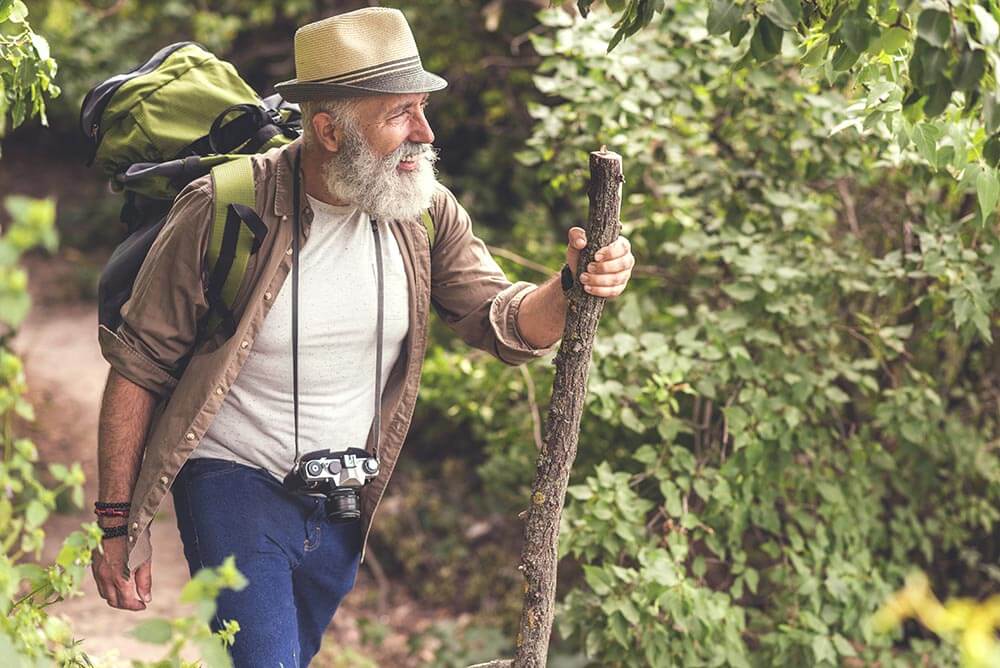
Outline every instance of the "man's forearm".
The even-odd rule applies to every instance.
[[[536,348],[543,348],[551,345],[560,339],[564,330],[567,301],[562,289],[559,275],[557,275],[526,296],[521,303],[517,320],[518,330],[526,343]]]
[[[98,434],[99,486],[98,500],[111,502],[130,501],[138,475],[147,434],[157,399],[155,394],[129,380],[112,369],[109,375],[102,401]]]

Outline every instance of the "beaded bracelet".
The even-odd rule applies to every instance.
[[[94,511],[96,516],[101,517],[128,517],[130,511],[126,509],[98,509]]]
[[[103,502],[97,501],[94,505],[95,509],[126,509],[130,508],[131,504],[130,502]]]
[[[127,525],[118,525],[120,526],[108,527],[102,527],[104,539],[119,537],[127,535],[128,530]]]

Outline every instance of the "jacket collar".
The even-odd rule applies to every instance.
[[[294,194],[294,165],[296,157],[302,149],[302,139],[301,136],[280,149],[280,154],[276,162],[276,189],[274,201],[274,214],[279,217],[294,215],[294,204],[293,200]]]

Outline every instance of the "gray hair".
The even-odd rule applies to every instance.
[[[304,101],[299,103],[302,117],[303,143],[307,147],[314,145],[316,141],[312,120],[316,113],[328,113],[336,126],[356,131],[358,125],[357,110],[358,102],[356,98],[335,99],[337,100]]]

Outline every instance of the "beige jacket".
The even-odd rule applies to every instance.
[[[99,338],[103,355],[117,372],[161,397],[153,416],[128,521],[129,558],[127,566],[130,571],[150,558],[149,525],[183,464],[206,432],[243,365],[273,301],[290,270],[293,215],[293,158],[300,140],[253,158],[257,211],[268,228],[267,238],[248,263],[246,277],[235,298],[236,333],[227,340],[221,334],[195,345],[197,323],[208,307],[204,292],[207,274],[204,261],[214,215],[212,185],[208,176],[192,183],[181,193],[137,277],[131,298],[122,308],[122,323],[115,332],[101,326]],[[447,189],[440,186],[433,197],[432,211],[436,237],[432,253],[422,220],[394,221],[390,226],[402,253],[409,287],[409,333],[388,380],[382,403],[380,447],[381,471],[376,479],[363,488],[361,501],[363,544],[367,543],[372,521],[402,448],[417,397],[426,345],[430,305],[466,343],[486,351],[509,364],[519,364],[552,350],[531,348],[521,337],[516,326],[521,300],[537,286],[524,282],[511,284],[471,228],[470,217]],[[301,211],[302,243],[307,243],[313,214],[303,196]]]

